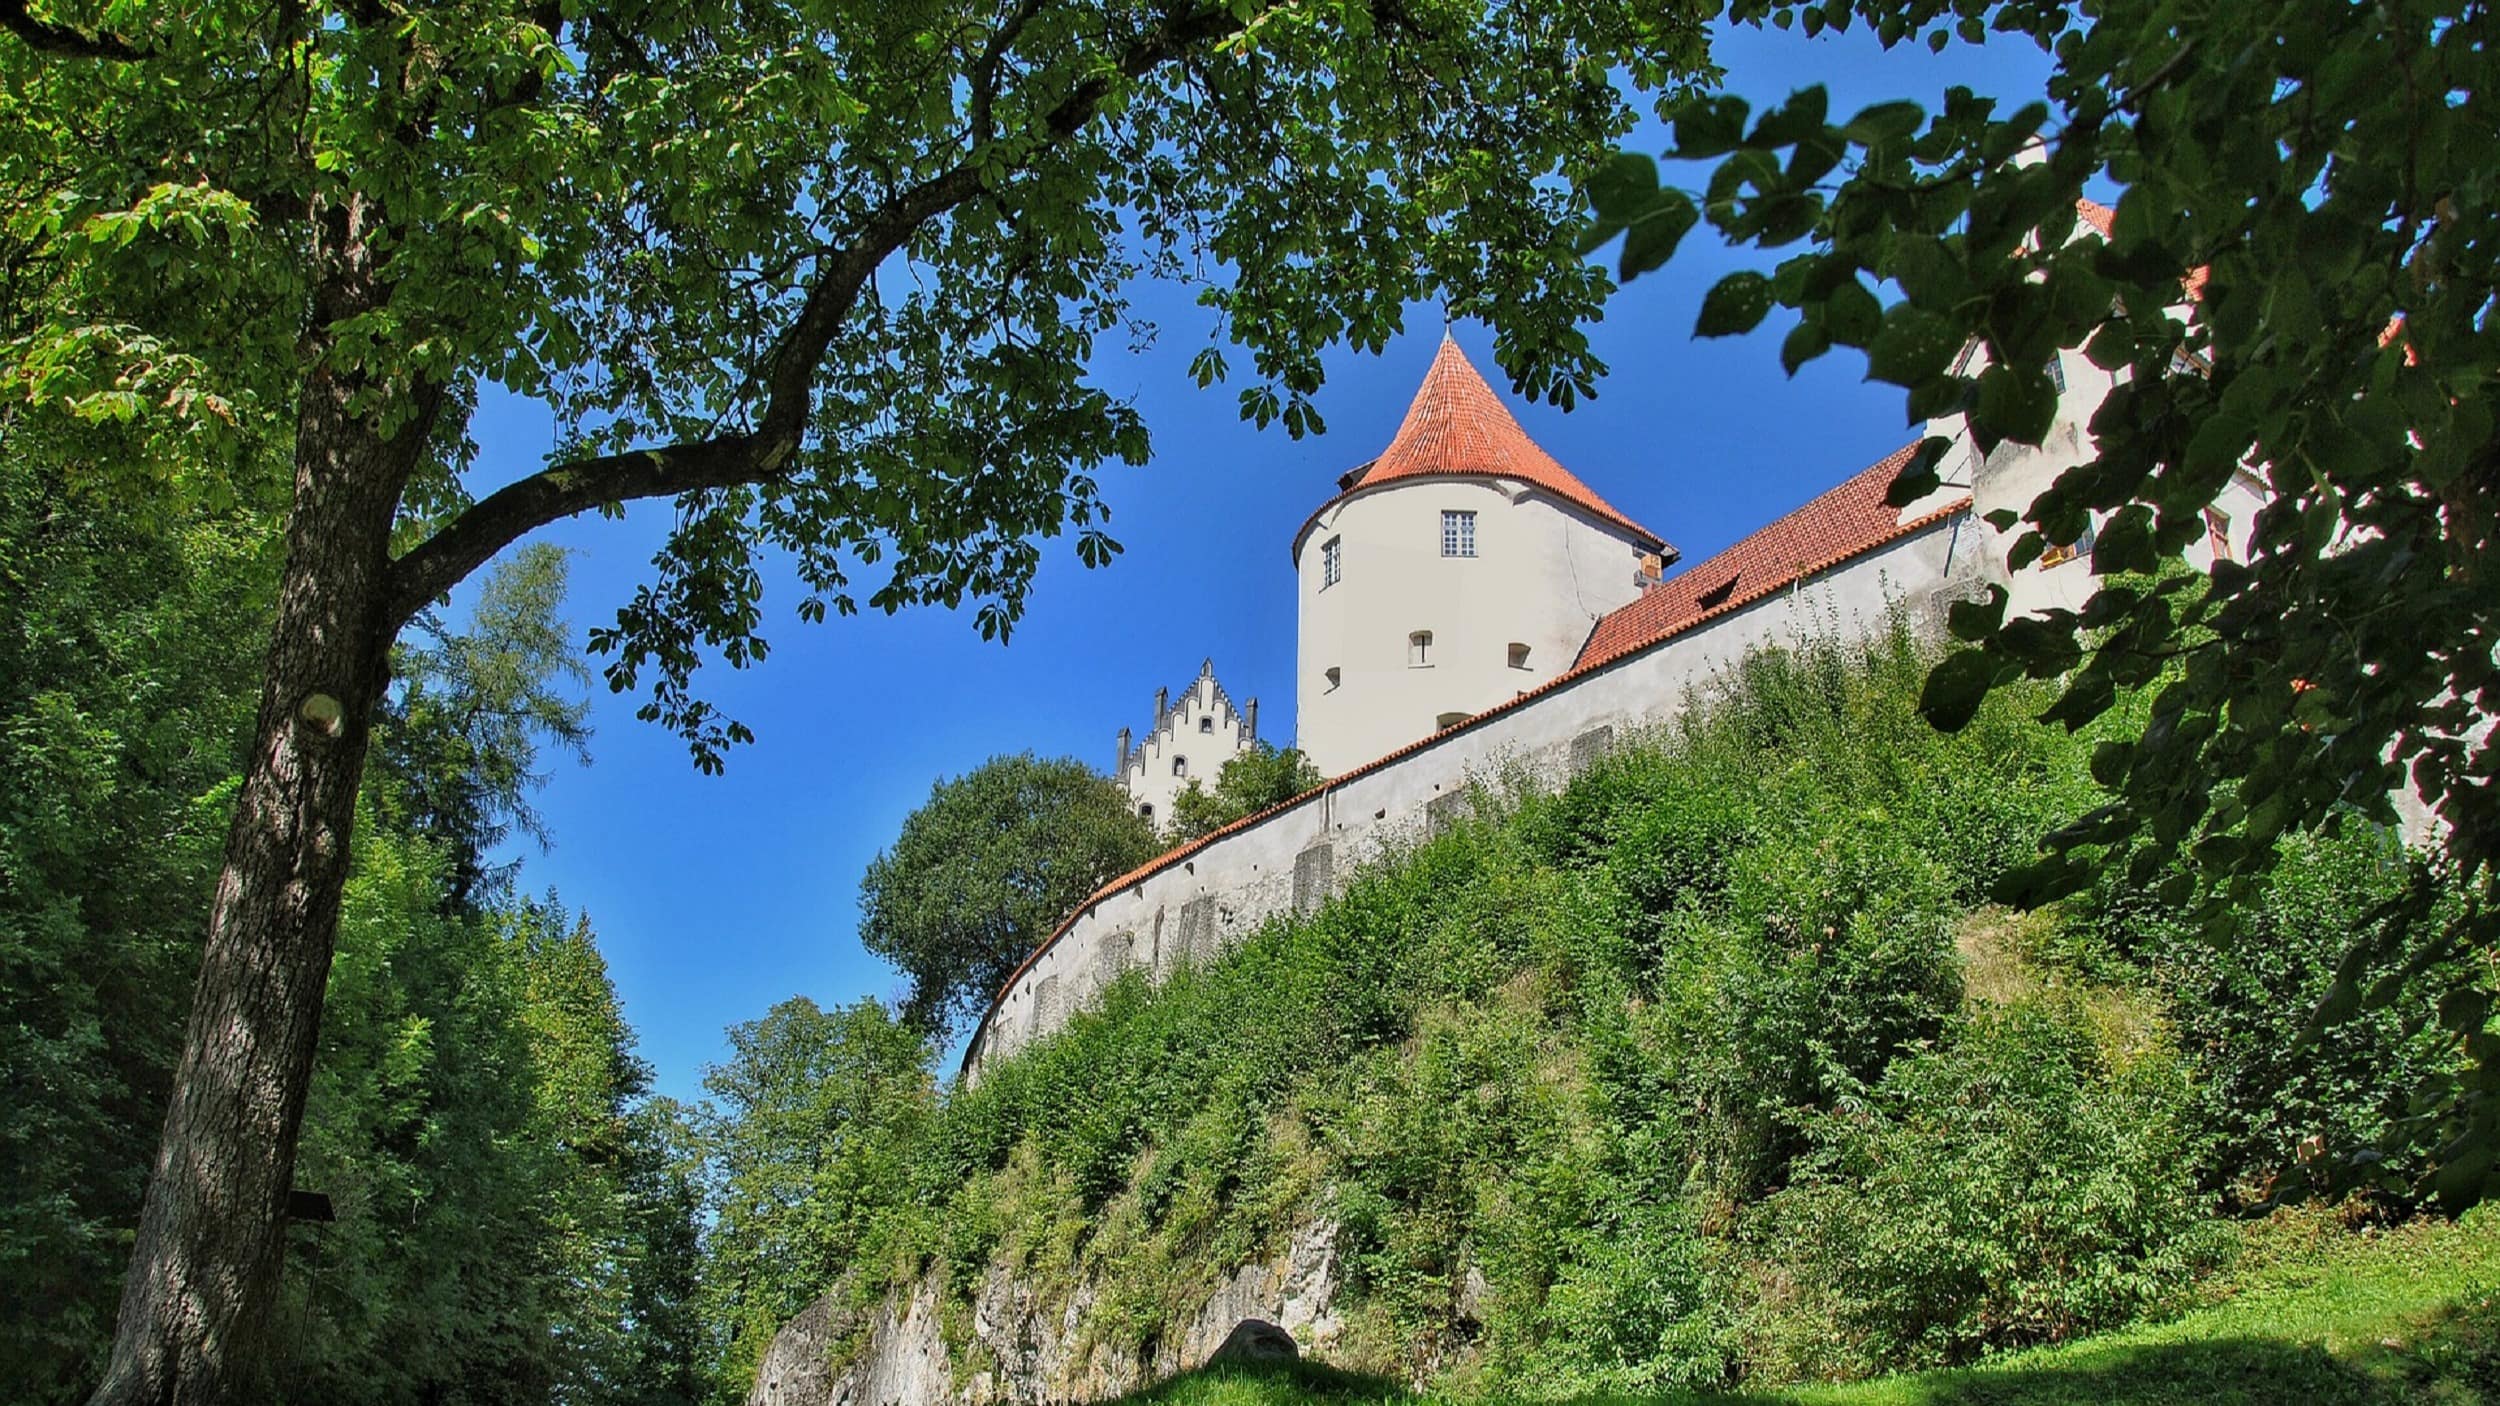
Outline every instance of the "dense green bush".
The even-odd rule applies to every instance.
[[[1988,1348],[2061,1340],[2126,1321],[2180,1288],[2215,1252],[2210,1197],[2198,1193],[2193,1087],[2178,1057],[2157,1039],[2139,1048],[2111,1048],[2076,997],[2061,993],[1978,1014],[1938,1047],[1895,1061],[1872,1089],[1815,1115],[1796,1183],[1762,1204],[1755,1230],[1767,1256],[1797,1282],[1813,1284],[1830,1350],[1824,1370],[1860,1371],[1961,1362]]]

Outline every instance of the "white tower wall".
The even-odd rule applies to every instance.
[[[1297,744],[1323,774],[1338,775],[1529,690],[1567,670],[1598,618],[1638,595],[1643,546],[1627,531],[1513,479],[1408,477],[1347,495],[1325,508],[1298,542]],[[1442,555],[1443,511],[1474,511],[1474,557]],[[1337,541],[1341,578],[1324,584],[1325,543]],[[1421,631],[1432,637],[1424,662],[1414,661],[1411,637]],[[1526,646],[1524,664],[1513,664],[1513,645]]]

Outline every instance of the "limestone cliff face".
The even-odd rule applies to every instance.
[[[944,1312],[943,1286],[934,1274],[864,1314],[841,1305],[836,1293],[819,1300],[779,1331],[760,1364],[748,1406],[977,1406],[1098,1400],[1204,1365],[1242,1319],[1262,1319],[1284,1327],[1306,1354],[1326,1359],[1344,1326],[1335,1308],[1340,1284],[1333,1224],[1315,1222],[1298,1227],[1278,1256],[1237,1268],[1179,1330],[1135,1354],[1086,1345],[1084,1325],[1098,1293],[1090,1278],[1046,1301],[1000,1265],[986,1274],[967,1314]],[[948,1317],[964,1326],[949,1332]]]

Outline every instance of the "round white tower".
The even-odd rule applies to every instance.
[[[1323,773],[1336,776],[1531,689],[1568,668],[1599,617],[1633,600],[1676,555],[1660,538],[1620,514],[1535,444],[1447,335],[1399,430],[1383,454],[1340,478],[1341,492],[1304,523],[1293,544],[1299,595],[1297,744]]]

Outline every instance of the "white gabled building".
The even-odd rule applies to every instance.
[[[1216,679],[1210,658],[1203,662],[1201,672],[1175,701],[1168,689],[1157,690],[1153,716],[1141,740],[1124,727],[1118,734],[1115,775],[1138,813],[1169,831],[1174,800],[1193,780],[1211,788],[1224,763],[1256,742],[1258,701],[1252,698],[1239,710]]]

